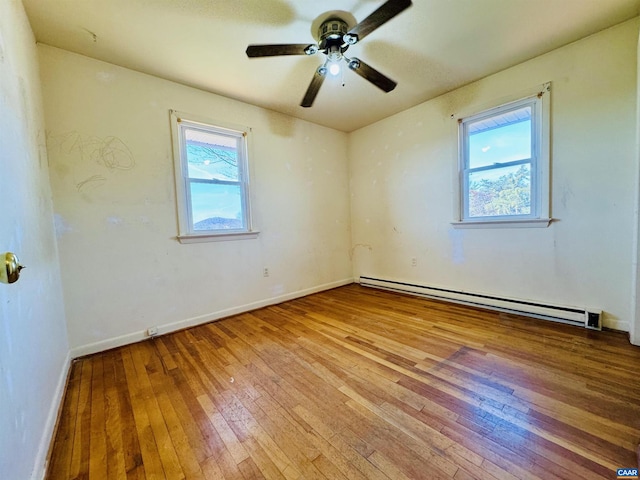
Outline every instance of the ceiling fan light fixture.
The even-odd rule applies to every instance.
[[[343,41],[348,45],[355,45],[358,41],[359,40],[358,35],[354,34],[350,34],[348,33],[343,36]]]
[[[326,54],[329,62],[333,62],[336,63],[342,60],[343,56],[343,50],[340,46],[336,45],[331,45],[327,50]]]
[[[344,48],[338,45],[334,44],[327,47],[326,56],[327,54],[327,62],[329,73],[334,76],[338,75],[341,71],[340,62],[344,59],[343,54]]]

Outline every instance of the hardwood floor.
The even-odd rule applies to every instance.
[[[77,360],[73,365],[48,471],[48,479],[241,479],[245,478],[288,479],[613,479],[618,468],[637,468],[636,450],[640,436],[640,348],[629,345],[625,334],[595,331],[391,293],[351,285]]]

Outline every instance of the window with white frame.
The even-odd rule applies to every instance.
[[[523,226],[547,226],[549,222],[549,109],[550,84],[545,84],[532,95],[459,119],[459,176],[460,208],[458,224],[486,225],[519,223]]]
[[[171,111],[174,148],[174,158],[179,227],[179,240],[183,242],[243,238],[253,235],[249,206],[248,143],[249,129],[217,124]]]

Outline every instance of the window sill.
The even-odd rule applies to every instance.
[[[181,235],[177,236],[178,241],[182,244],[201,243],[208,242],[229,241],[251,239],[257,238],[260,232],[256,231],[252,231],[250,232],[217,233],[213,234],[203,234]]]
[[[494,220],[475,220],[451,222],[452,226],[457,229],[468,229],[491,228],[545,228],[549,226],[553,220],[552,218],[545,218],[543,219],[516,219]]]

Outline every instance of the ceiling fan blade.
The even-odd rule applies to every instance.
[[[327,73],[325,67],[319,67],[316,71],[300,105],[306,108],[311,107],[317,95],[319,90],[323,83]]]
[[[349,68],[362,77],[375,85],[382,90],[388,93],[396,87],[397,83],[376,70],[361,60],[354,57],[348,63]]]
[[[355,37],[355,40],[347,43],[354,43],[361,40],[382,25],[412,5],[412,0],[389,0],[359,23],[352,28],[346,35],[347,36]]]
[[[318,50],[318,46],[311,44],[268,44],[266,45],[249,45],[246,50],[247,56],[251,58],[258,57],[278,56],[285,55],[310,55],[316,53]]]

